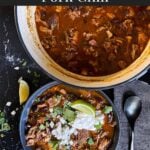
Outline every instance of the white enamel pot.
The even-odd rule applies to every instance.
[[[22,43],[27,51],[37,63],[38,64],[43,68],[48,75],[54,79],[56,79],[66,83],[69,84],[80,87],[91,88],[109,88],[125,82],[133,80],[139,77],[144,74],[149,66],[150,62],[150,39],[145,48],[145,49],[139,58],[137,59],[130,65],[126,68],[125,69],[113,74],[105,76],[95,77],[91,77],[78,75],[68,71],[57,64],[56,64],[46,52],[43,48],[41,44],[37,33],[35,21],[35,12],[36,6],[18,6],[16,7],[15,8],[15,16],[16,24],[19,36],[20,39]]]

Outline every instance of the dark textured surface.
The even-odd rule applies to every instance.
[[[0,110],[5,110],[8,119],[11,126],[11,131],[7,133],[4,133],[5,137],[0,139],[0,150],[4,149],[7,150],[17,150],[21,149],[21,148],[18,131],[19,120],[20,116],[20,111],[23,109],[19,106],[18,91],[18,80],[21,76],[22,77],[29,83],[31,92],[32,93],[38,88],[48,82],[53,81],[47,77],[41,70],[28,56],[25,52],[18,38],[15,26],[14,20],[13,7],[0,7]],[[15,116],[10,115],[11,111],[16,110],[16,108],[19,108],[18,112],[17,110]],[[12,103],[11,107],[7,107],[5,106],[8,101],[11,101]],[[19,70],[15,70],[15,67],[19,67]]]
[[[43,85],[53,80],[49,78],[42,72],[42,71],[38,66],[38,65],[33,62],[25,52],[18,38],[15,26],[14,20],[14,16],[13,7],[0,7],[0,110],[4,110],[6,112],[7,118],[11,127],[12,130],[6,133],[2,133],[6,136],[4,138],[0,138],[0,150],[22,150],[19,138],[18,125],[19,125],[20,113],[22,109],[23,108],[19,106],[18,91],[18,80],[21,76],[29,83],[31,92],[32,93],[37,89]],[[127,125],[125,120],[124,119],[123,125],[124,133],[123,138],[127,139],[126,125]],[[104,91],[111,97],[112,101],[113,99],[113,91],[112,89]],[[142,80],[150,82],[150,75],[146,74],[142,79]],[[12,102],[12,103],[11,107],[7,107],[5,106],[8,101]],[[11,115],[11,111],[12,111],[15,110],[17,114],[14,116]],[[123,149],[126,150],[127,143],[126,143],[124,139],[125,146]],[[121,104],[119,100],[121,99],[119,99],[117,104]],[[142,142],[141,146],[144,146],[144,142]],[[147,134],[150,132],[148,129],[144,129],[148,131]],[[19,70],[14,70],[17,68],[19,67]],[[16,111],[16,109],[16,108],[20,109]],[[119,108],[119,105],[116,106]],[[146,117],[148,117],[147,114]],[[141,149],[136,149],[139,150]]]
[[[120,121],[121,129],[119,145],[117,150],[128,150],[129,136],[129,130],[127,120],[122,110],[122,104],[121,106],[123,99],[123,94],[129,91],[131,91],[137,95],[141,99],[142,103],[142,110],[136,122],[135,127],[135,138],[134,142],[135,150],[150,150],[150,85],[142,81],[134,81],[134,82],[126,84],[119,86],[114,89],[114,95],[115,97],[114,102],[118,110]]]

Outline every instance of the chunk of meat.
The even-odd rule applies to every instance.
[[[108,53],[112,52],[116,54],[119,52],[117,51],[121,49],[120,48],[123,44],[123,39],[114,37],[110,39],[107,40],[109,41],[105,41],[103,45],[103,46],[107,53]]]
[[[59,16],[55,14],[48,19],[48,24],[51,29],[52,30],[56,29],[59,30]]]
[[[35,140],[33,139],[29,139],[27,142],[27,146],[34,146],[35,144]]]
[[[30,139],[33,138],[31,139],[35,138],[35,134],[37,129],[37,127],[33,126],[35,127],[31,127],[28,132],[28,135],[26,136],[26,140]],[[30,142],[29,141],[29,143],[30,143]]]
[[[80,145],[86,144],[87,142],[87,140],[90,136],[90,134],[88,130],[83,129],[81,130],[80,131],[77,136],[78,142]]]
[[[108,38],[111,38],[113,35],[111,31],[108,30],[106,31]]]
[[[87,74],[88,76],[88,73],[87,69],[82,69],[81,74],[86,76]]]
[[[116,16],[112,13],[106,13],[107,17],[110,19],[114,19],[115,17]]]
[[[141,46],[142,45],[146,42],[147,42],[148,37],[144,34],[146,33],[141,32],[143,33],[139,33],[138,36],[138,42]]]
[[[39,29],[41,32],[49,35],[52,35],[52,29],[51,31],[48,27],[40,26]]]
[[[56,12],[60,13],[62,11],[63,7],[61,6],[56,6]]]
[[[42,15],[39,9],[38,11],[36,11],[35,16],[35,20],[37,23],[41,23],[39,24],[46,27],[48,27],[48,26],[47,22],[42,20]]]
[[[118,66],[122,69],[124,69],[127,65],[125,61],[121,60],[119,61],[118,62]]]
[[[60,103],[60,99],[58,99],[54,96],[51,98],[50,98],[46,101],[51,109],[52,107],[53,109],[53,107],[58,105]]]
[[[139,46],[136,44],[132,44],[132,47],[131,56],[134,61],[136,55],[136,51],[137,53],[139,50]]]
[[[74,20],[79,17],[80,17],[81,13],[82,12],[78,9],[76,8],[72,10],[70,9],[68,13],[69,17],[73,20]]]
[[[108,60],[110,61],[114,61],[115,60],[117,56],[113,53],[110,53],[108,56]]]
[[[45,117],[40,117],[37,119],[37,123],[42,124],[45,122]]]
[[[111,140],[106,138],[103,138],[102,141],[101,139],[98,147],[98,150],[107,150],[107,149],[109,146],[111,142]]]
[[[135,12],[133,8],[132,7],[128,7],[127,9],[127,13],[126,17],[134,17],[135,16]]]
[[[93,20],[92,18],[92,24],[96,26],[97,27],[98,27],[100,23],[99,22],[98,20],[94,18]]]
[[[131,34],[133,29],[134,22],[130,19],[126,19],[122,24],[122,26],[123,30],[128,34]]]
[[[41,108],[47,107],[47,104],[45,103],[40,103],[42,104],[38,104],[37,107],[38,108],[40,109]]]
[[[61,89],[60,92],[61,94],[66,95],[67,93],[65,89]]]
[[[93,36],[93,35],[94,34],[85,32],[84,31],[83,36],[86,40],[90,40]]]
[[[89,45],[93,46],[97,46],[97,44],[96,40],[93,39],[89,41]]]
[[[71,40],[71,43],[75,45],[79,44],[78,43],[78,40],[79,32],[77,31],[75,31]]]

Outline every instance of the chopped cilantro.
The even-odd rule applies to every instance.
[[[67,108],[66,107],[63,111],[63,115],[64,119],[70,122],[74,121],[76,116],[76,113],[74,111]]]
[[[53,111],[53,113],[56,113],[58,115],[62,115],[63,111],[63,108],[59,107],[55,107]]]
[[[31,71],[28,67],[27,73],[29,73],[30,75]]]
[[[41,130],[45,130],[46,128],[44,124],[40,124],[39,129]]]
[[[10,129],[10,127],[8,123],[6,121],[2,126],[4,131],[9,131]]]
[[[32,80],[32,83],[35,85],[33,86],[38,86],[39,80],[35,78],[35,79]]]
[[[57,99],[59,102],[61,100],[62,96],[63,95],[57,94],[56,93],[53,97]]]
[[[4,134],[0,134],[1,139],[2,138],[6,136]]]
[[[4,112],[0,111],[0,131],[9,131],[11,129],[10,126],[5,118],[5,116]]]
[[[57,114],[58,113],[54,112],[52,113],[51,114],[51,115],[53,118],[57,116]]]
[[[45,123],[46,127],[49,127],[50,126],[48,122]]]
[[[55,150],[57,150],[58,146],[58,141],[51,141],[49,142],[50,146],[50,149]]]
[[[111,112],[112,112],[112,107],[110,106],[105,106],[104,110],[103,108],[103,113],[108,114]]]
[[[47,114],[45,118],[45,121],[49,121],[51,117],[51,114]]]
[[[22,65],[24,68],[27,64],[27,61],[24,61]]]
[[[96,129],[97,130],[101,129],[102,128],[102,124],[100,122],[99,124],[95,124],[94,126]]]
[[[0,124],[3,124],[5,122],[5,118],[0,118]]]
[[[34,73],[33,71],[34,77],[39,78],[40,78],[40,74],[34,71]]]
[[[36,98],[35,101],[35,102],[39,103],[37,102],[40,102],[40,98]]]
[[[64,108],[69,108],[70,110],[71,106],[70,107],[71,103],[72,102],[67,101],[64,103]]]
[[[94,144],[94,142],[92,138],[90,138],[92,137],[88,138],[87,143],[90,145]]]

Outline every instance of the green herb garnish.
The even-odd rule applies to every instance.
[[[58,146],[58,141],[51,141],[49,143],[51,148],[53,149],[51,150],[57,150]]]
[[[6,136],[4,134],[0,134],[1,139],[2,138]]]
[[[4,122],[2,126],[3,130],[4,131],[9,131],[10,130],[10,126],[6,121],[5,124]]]
[[[24,61],[22,65],[24,68],[27,64],[27,61]]]
[[[38,74],[38,73],[34,71],[34,73],[33,71],[34,77],[39,78],[40,78],[40,74]]]
[[[45,123],[46,127],[49,127],[50,126],[48,122]]]
[[[104,110],[103,108],[103,113],[108,114],[111,112],[112,112],[112,107],[110,106],[105,106]]]
[[[69,108],[70,110],[71,106],[70,107],[71,103],[72,102],[67,101],[64,103],[64,108]]]
[[[102,124],[100,122],[99,124],[95,124],[94,127],[97,129],[95,130],[100,130],[102,128]]]
[[[37,103],[40,102],[40,98],[36,98],[34,101]]]
[[[63,113],[63,108],[59,107],[54,107],[53,113],[56,113],[58,115],[62,115]]]
[[[52,112],[51,115],[53,118],[57,116],[57,113],[56,112]]]
[[[45,130],[46,128],[44,124],[40,124],[39,129],[41,130]]]
[[[9,131],[11,129],[10,126],[5,118],[5,116],[4,112],[0,111],[0,132],[3,131]]]
[[[62,97],[62,95],[60,94],[54,94],[53,97],[55,99],[58,101],[60,101]]]
[[[93,145],[94,143],[93,139],[91,137],[89,138],[88,138],[87,142],[89,145]]]
[[[76,116],[76,114],[73,110],[66,108],[63,110],[63,115],[64,119],[70,122],[74,121]]]

